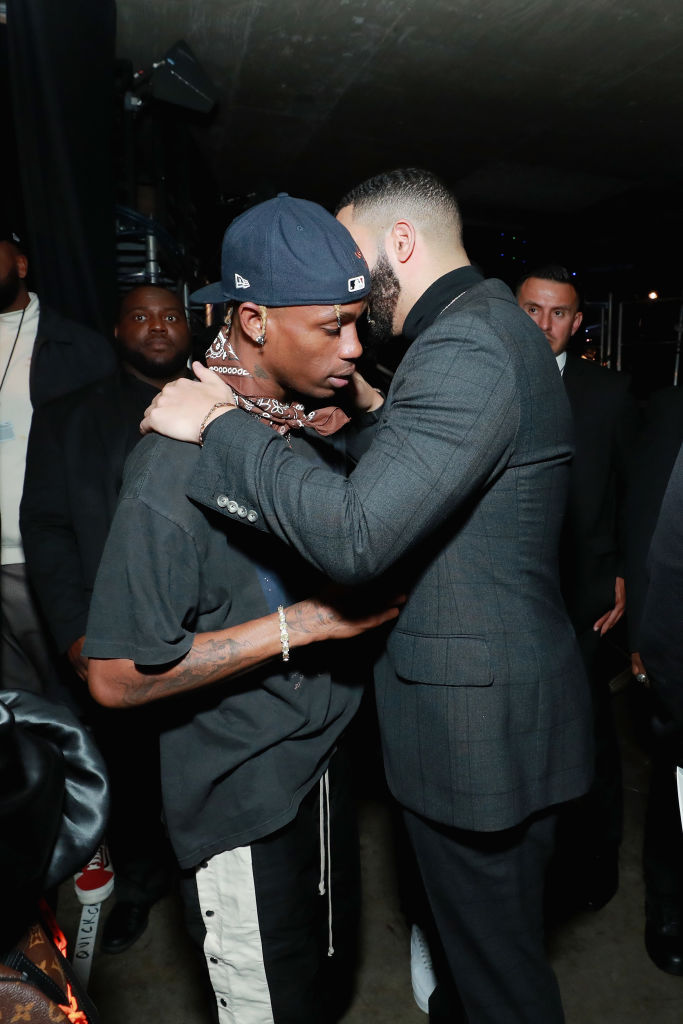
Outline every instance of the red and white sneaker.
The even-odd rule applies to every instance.
[[[85,905],[102,903],[114,890],[114,871],[106,843],[103,841],[98,847],[90,861],[83,869],[74,876],[74,891],[81,904]]]

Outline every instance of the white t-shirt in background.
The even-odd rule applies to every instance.
[[[7,372],[0,390],[0,505],[1,527],[1,564],[24,563],[24,557],[19,527],[19,508],[23,487],[28,437],[32,414],[29,390],[29,375],[32,352],[38,328],[39,301],[36,293],[29,293],[30,300],[26,309],[0,314],[0,379]]]

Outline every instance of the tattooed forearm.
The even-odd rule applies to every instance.
[[[88,664],[88,684],[92,695],[101,704],[112,707],[131,707],[192,690],[234,676],[241,676],[282,653],[278,615],[273,614],[221,630],[196,634],[191,650],[176,662],[162,666],[143,666],[125,658],[113,659],[90,658]],[[402,598],[370,611],[356,608],[353,613],[345,609],[348,603],[322,598],[306,599],[287,607],[286,612],[290,649],[322,641],[346,639],[374,628],[396,617]]]
[[[196,634],[192,647],[184,657],[173,663],[162,666],[144,666],[127,659],[89,659],[89,687],[95,699],[108,706],[131,707],[198,688],[229,677],[239,676],[265,662],[280,652],[279,633],[273,615],[221,631]]]
[[[165,671],[159,672],[151,668],[136,666],[137,678],[132,680],[122,680],[122,702],[127,706],[144,703],[177,693],[185,692],[229,676],[239,675],[253,668],[264,659],[257,656],[248,642],[241,642],[230,639],[218,640],[212,639],[200,640],[184,658]]]

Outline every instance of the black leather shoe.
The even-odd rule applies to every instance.
[[[645,944],[648,955],[655,965],[661,970],[672,975],[683,976],[683,937],[680,924],[677,920],[659,925],[647,921],[645,933]]]
[[[101,950],[110,954],[123,952],[133,945],[146,929],[148,923],[149,907],[145,905],[128,902],[116,902],[103,927]]]
[[[583,850],[572,853],[570,846],[559,847],[549,867],[546,886],[545,903],[546,921],[551,928],[580,913],[596,912],[609,903],[616,893],[619,885],[619,852],[617,843],[605,843],[598,844],[589,852]]]

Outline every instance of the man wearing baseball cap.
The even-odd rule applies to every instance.
[[[89,657],[89,686],[96,699],[107,706],[128,707],[165,697],[171,725],[161,736],[161,768],[165,818],[179,863],[186,872],[185,896],[189,930],[203,952],[220,1022],[335,1021],[350,990],[358,909],[358,852],[352,804],[340,741],[359,704],[364,681],[358,644],[338,644],[397,616],[395,605],[376,612],[318,595],[325,580],[301,558],[270,537],[257,539],[189,500],[185,493],[199,456],[198,447],[153,436],[143,439],[127,462],[121,496],[95,584],[83,653]],[[366,263],[346,229],[318,205],[281,195],[246,212],[229,226],[223,242],[221,283],[204,288],[194,298],[229,303],[226,322],[207,354],[208,366],[230,385],[228,400],[257,416],[311,463],[344,470],[383,399],[354,372],[361,350],[355,328],[371,284]],[[257,513],[235,501],[227,488],[220,501],[233,519],[251,521]],[[342,395],[363,415],[354,429],[338,402]]]

